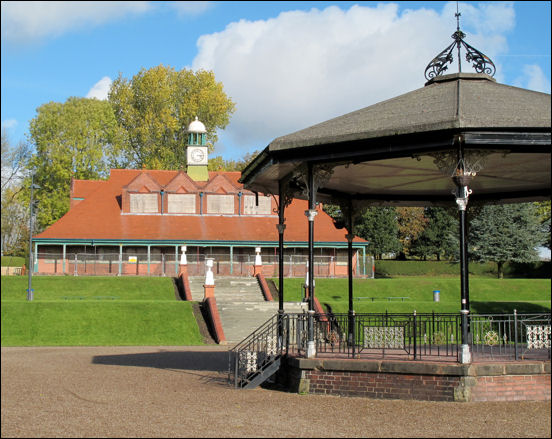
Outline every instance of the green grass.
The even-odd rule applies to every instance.
[[[96,346],[123,345],[199,345],[203,343],[190,303],[175,301],[172,278],[134,277],[77,277],[33,276],[34,301],[27,301],[28,282],[26,276],[2,276],[1,293],[1,346]]]
[[[25,263],[25,258],[21,257],[13,256],[2,256],[1,259],[1,266],[3,266],[22,267]]]
[[[408,277],[410,278],[380,279],[354,279],[354,310],[359,313],[370,312],[383,312],[410,313],[414,311],[420,312],[460,312],[460,283],[458,277],[452,278]],[[551,290],[550,279],[495,279],[470,277],[469,284],[471,312],[479,313],[513,312],[513,308],[520,312],[551,312]],[[348,279],[325,279],[315,279],[315,294],[321,303],[330,305],[333,312],[343,313],[348,311]],[[302,299],[304,278],[286,278],[284,282],[284,300],[289,301],[298,301]],[[440,290],[440,302],[433,302],[433,290]],[[389,301],[386,297],[409,297],[403,301],[396,299]],[[370,299],[359,299],[365,297],[374,297],[374,302]],[[273,279],[277,286],[278,279]]]
[[[138,301],[142,300],[169,301],[175,300],[172,278],[154,277],[103,277],[83,276],[79,277],[67,276],[33,276],[32,283],[35,301],[70,300],[113,300]],[[2,276],[1,295],[2,300],[26,301],[28,285],[28,276]]]

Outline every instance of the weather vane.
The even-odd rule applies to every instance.
[[[453,51],[456,45],[458,56],[458,69],[461,73],[461,62],[460,51],[462,46],[466,51],[466,60],[473,63],[473,67],[477,73],[485,73],[493,77],[497,69],[491,59],[484,54],[468,44],[464,41],[465,35],[460,29],[460,18],[461,14],[458,10],[458,1],[457,4],[457,11],[455,15],[457,22],[457,31],[451,36],[454,42],[436,56],[425,69],[425,78],[428,80],[440,75],[448,69],[448,64],[453,62]]]

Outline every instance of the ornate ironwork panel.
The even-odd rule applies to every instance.
[[[394,349],[392,348],[404,349],[405,345],[405,328],[401,326],[391,326],[387,327],[375,326],[364,327],[364,348],[379,348]]]

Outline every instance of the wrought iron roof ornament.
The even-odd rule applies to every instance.
[[[459,19],[461,15],[458,11],[458,4],[455,16],[457,20],[457,31],[451,36],[455,41],[435,57],[425,69],[425,78],[429,80],[443,74],[448,68],[447,64],[453,62],[453,50],[456,45],[458,53],[458,64],[459,72],[461,72],[461,65],[460,50],[462,45],[466,51],[466,60],[473,63],[473,67],[477,73],[485,73],[493,77],[497,69],[490,58],[464,41],[465,34],[460,30]]]

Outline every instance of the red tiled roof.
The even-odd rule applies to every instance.
[[[137,240],[220,241],[278,242],[278,234],[276,226],[278,222],[278,215],[264,216],[186,215],[121,214],[121,207],[120,203],[122,188],[126,186],[142,172],[147,172],[160,186],[165,186],[177,175],[178,171],[146,170],[127,170],[113,169],[108,181],[92,181],[74,180],[73,196],[81,196],[85,199],[73,207],[60,219],[43,232],[35,236],[36,239]],[[308,206],[306,201],[294,200],[285,210],[286,221],[285,242],[306,242],[308,238],[308,222],[304,213]],[[346,242],[346,229],[336,229],[331,218],[320,209],[315,221],[315,242]],[[209,182],[193,182],[200,188],[207,186],[212,179],[218,175],[225,176],[238,190],[243,190],[238,181],[240,172],[209,172]],[[355,238],[355,242],[366,242],[359,238]]]

